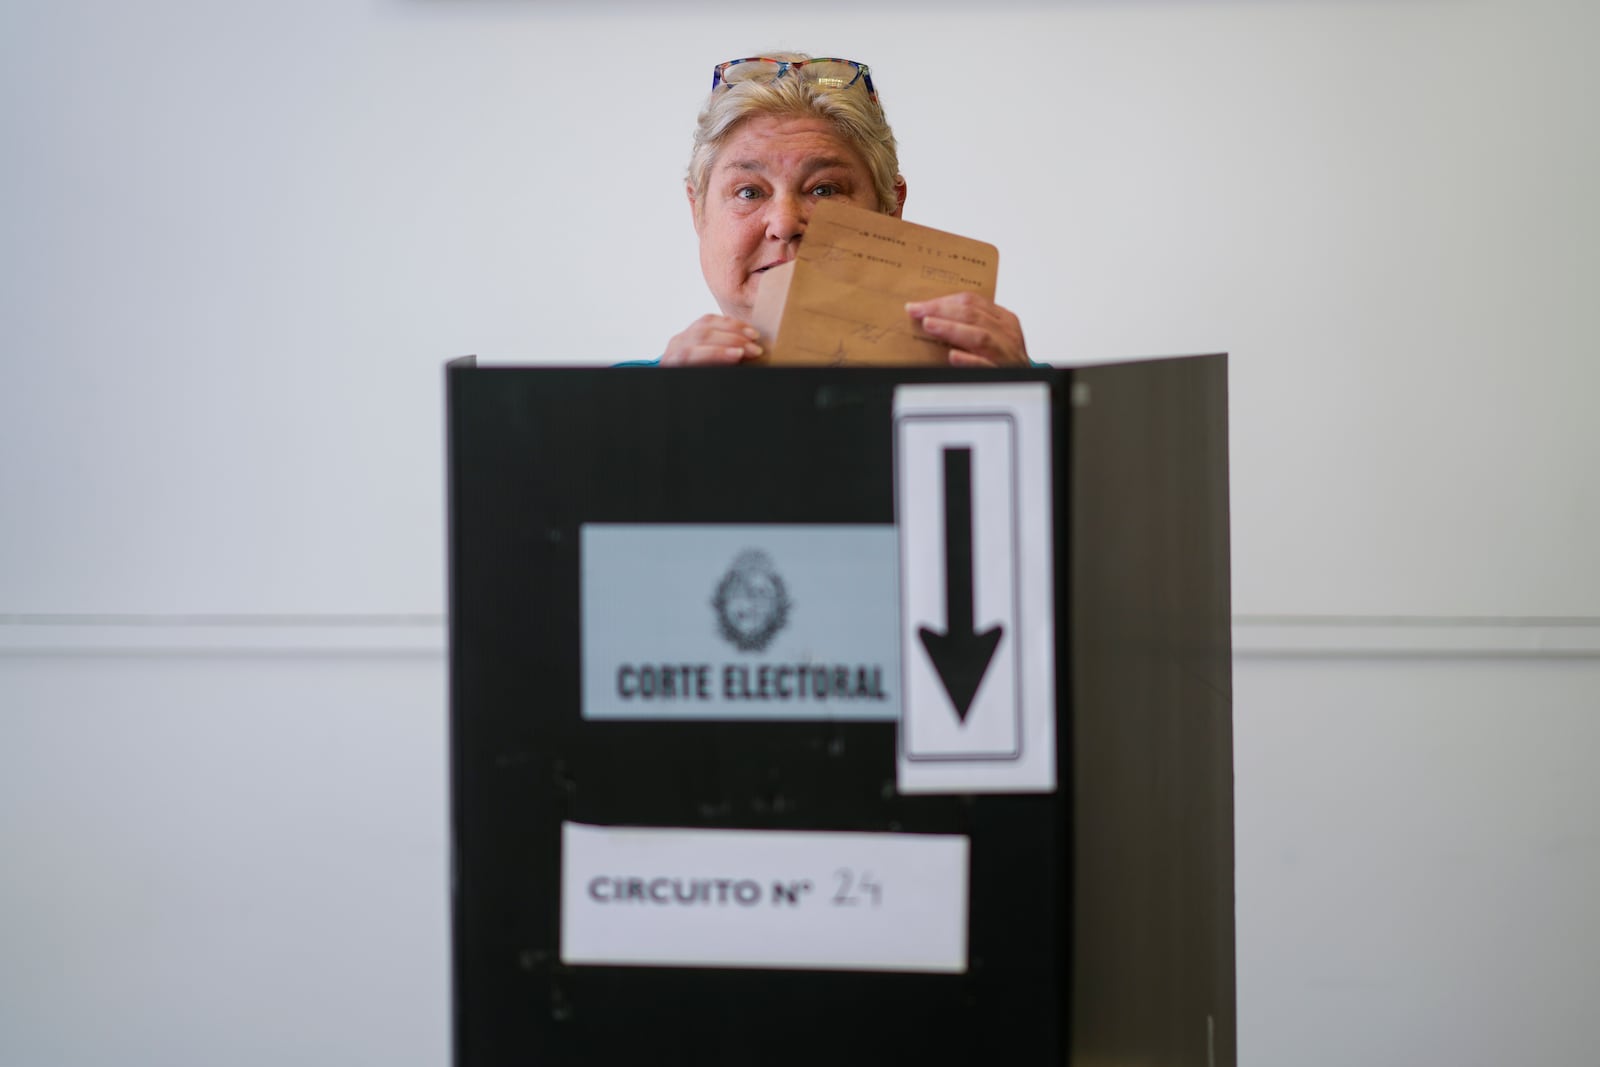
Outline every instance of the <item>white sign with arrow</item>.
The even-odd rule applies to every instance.
[[[1051,792],[1056,788],[1054,599],[1049,388],[1043,383],[899,386],[895,394],[896,517],[900,551],[903,700],[897,778],[903,793],[1000,792]]]

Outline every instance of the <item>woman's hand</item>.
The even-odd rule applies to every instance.
[[[733,364],[762,354],[762,348],[757,342],[760,333],[752,326],[741,320],[723,315],[707,314],[698,319],[685,330],[671,339],[660,361],[662,366]]]
[[[977,293],[964,291],[943,297],[906,304],[906,311],[926,335],[951,345],[949,359],[952,366],[1028,367],[1032,364],[1026,352],[1021,325],[1016,315]]]

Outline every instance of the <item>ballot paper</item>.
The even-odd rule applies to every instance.
[[[994,299],[999,254],[993,245],[907,222],[891,216],[824,200],[813,211],[795,259],[764,274],[752,317],[766,355],[759,361],[779,365],[947,365],[950,345],[925,335],[905,310],[906,303],[969,290]]]

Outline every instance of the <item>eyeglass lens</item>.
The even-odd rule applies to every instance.
[[[859,77],[860,71],[856,65],[841,61],[826,59],[789,64],[788,70],[815,82],[827,89],[841,89],[849,86]],[[733,64],[723,72],[723,81],[729,85],[749,81],[771,81],[784,71],[786,65],[776,60],[754,59]]]

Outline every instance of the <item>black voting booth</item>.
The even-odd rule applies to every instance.
[[[480,367],[468,358],[447,367],[450,541],[450,747],[452,795],[455,1063],[485,1065],[1042,1064],[1226,1065],[1236,1063],[1226,357],[1208,356],[1076,368],[986,372],[856,369],[547,369]],[[580,715],[580,531],[586,523],[894,524],[891,406],[897,384],[1041,381],[1050,389],[1058,788],[1053,794],[905,796],[894,791],[894,723],[585,721]],[[954,834],[970,837],[969,963],[964,974],[563,965],[558,886],[563,824]]]

